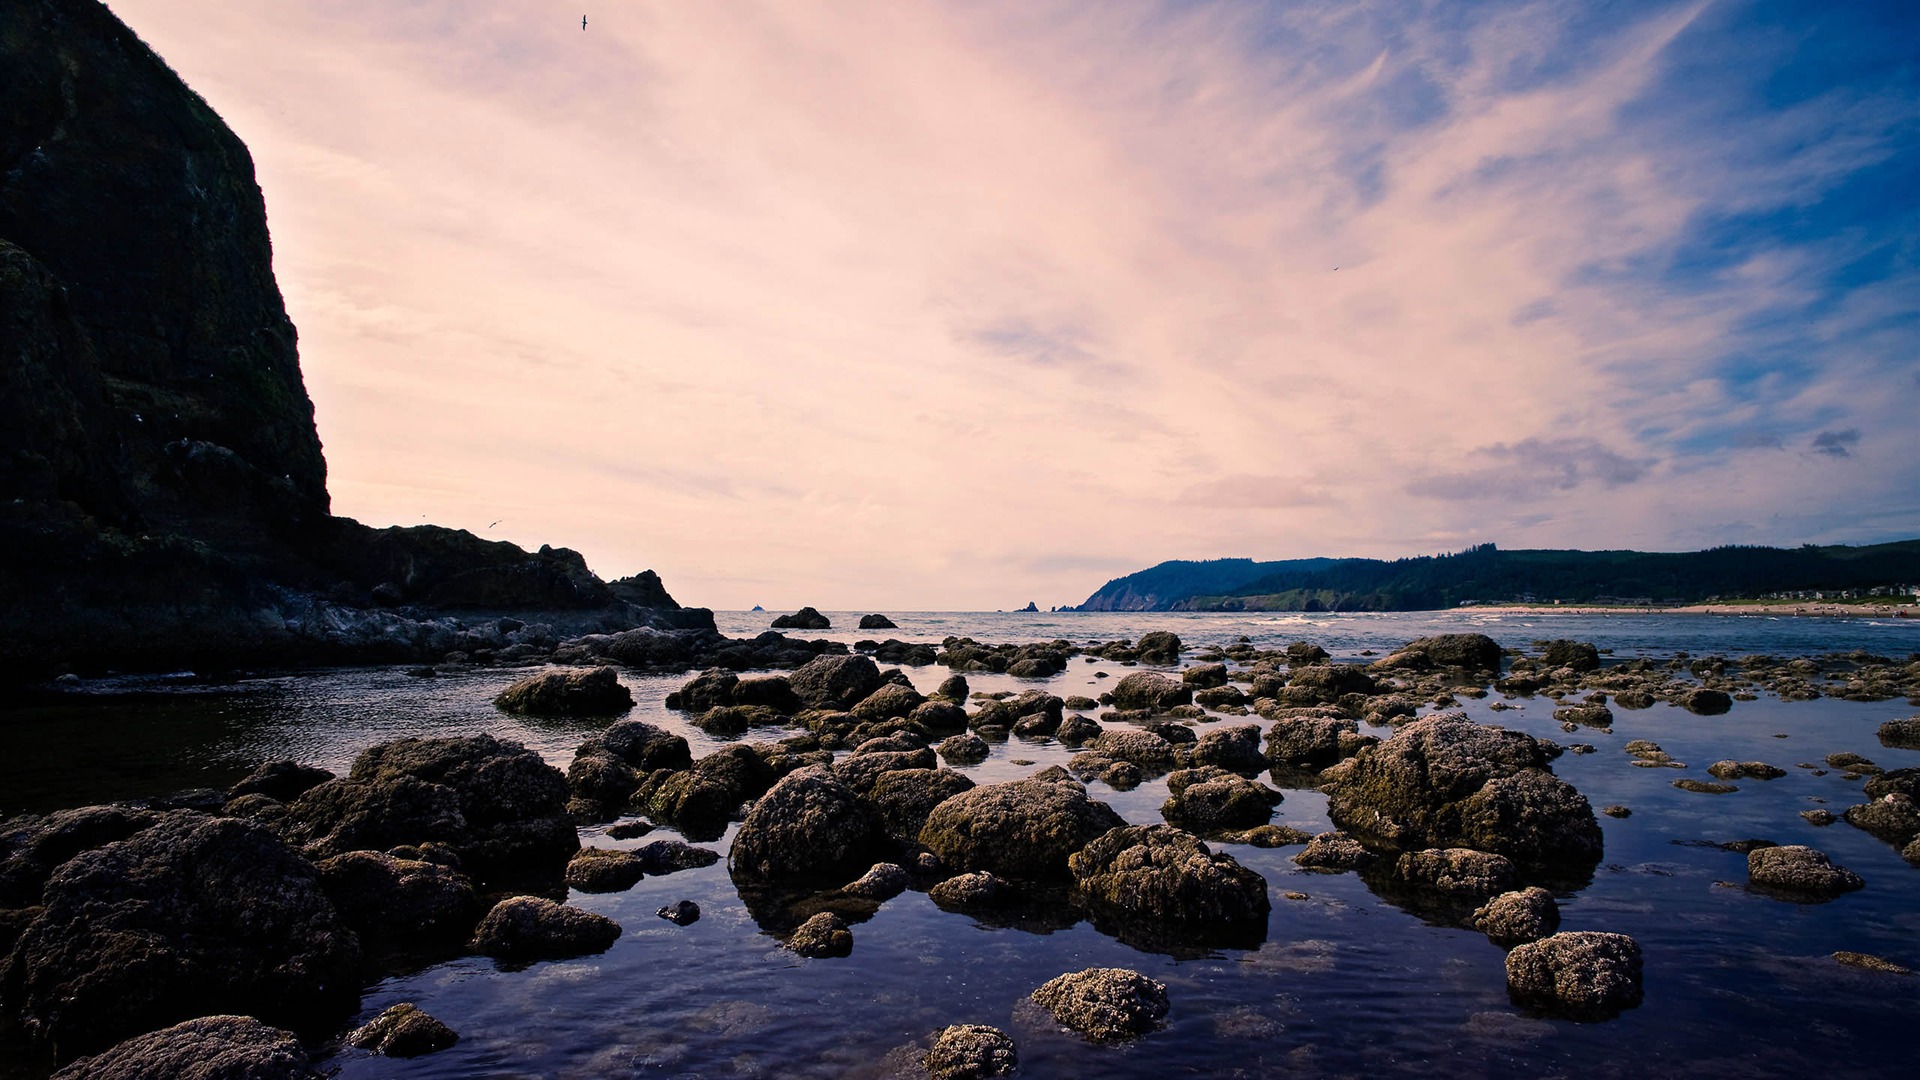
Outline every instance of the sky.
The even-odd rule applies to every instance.
[[[1685,550],[1724,544],[1863,543],[1920,536],[1920,5],[1894,2],[1259,3],[1122,0],[735,2],[729,0],[111,0],[110,4],[250,146],[339,513],[378,526],[432,522],[518,543],[576,548],[604,578],[654,568],[681,603],[719,608],[977,610],[1078,603],[1108,579],[1172,558],[1419,555],[1474,545]]]

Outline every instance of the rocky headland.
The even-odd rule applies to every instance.
[[[0,11],[0,445],[0,677],[28,678],[72,670],[140,670],[437,659],[452,651],[500,650],[598,630],[711,628],[707,612],[681,609],[651,572],[609,583],[595,576],[577,552],[545,546],[536,552],[435,526],[376,529],[330,513],[325,460],[297,359],[297,340],[272,272],[265,206],[247,149],[214,112],[98,0],[37,0]]]

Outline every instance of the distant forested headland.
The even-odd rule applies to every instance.
[[[1441,609],[1471,604],[1562,603],[1637,606],[1678,605],[1739,598],[1798,598],[1911,594],[1920,584],[1920,539],[1865,546],[1805,546],[1790,549],[1730,545],[1697,552],[1663,553],[1630,551],[1502,550],[1490,542],[1455,553],[1391,560],[1318,558],[1263,562],[1246,559],[1171,561],[1108,582],[1078,607],[1090,611],[1202,610],[1327,611],[1396,611]]]

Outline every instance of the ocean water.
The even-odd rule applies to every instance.
[[[1633,816],[1601,819],[1607,853],[1589,885],[1560,894],[1564,929],[1630,933],[1646,952],[1645,1003],[1613,1020],[1585,1024],[1533,1016],[1507,1000],[1502,950],[1477,933],[1433,924],[1375,894],[1358,874],[1311,874],[1288,861],[1300,849],[1215,845],[1266,877],[1274,908],[1261,946],[1179,957],[1142,951],[1065,917],[1044,931],[984,925],[908,891],[853,928],[854,951],[847,959],[804,960],[756,926],[720,865],[645,880],[627,893],[572,896],[571,904],[615,918],[626,932],[604,955],[509,970],[483,958],[461,958],[368,986],[362,1018],[410,1000],[462,1033],[454,1049],[404,1062],[337,1048],[326,1063],[342,1077],[909,1077],[933,1033],[952,1023],[992,1023],[1016,1038],[1023,1076],[1636,1076],[1715,1072],[1747,1076],[1908,1076],[1920,979],[1839,966],[1834,950],[1872,953],[1920,969],[1920,874],[1887,845],[1843,823],[1816,829],[1799,811],[1862,802],[1861,783],[1809,767],[1835,751],[1860,752],[1887,769],[1920,765],[1920,752],[1881,747],[1873,735],[1880,722],[1920,712],[1908,703],[1738,701],[1729,715],[1702,718],[1663,704],[1617,714],[1611,731],[1561,732],[1544,697],[1495,713],[1496,696],[1462,703],[1474,718],[1598,749],[1553,763],[1597,807],[1620,802]],[[484,668],[422,680],[384,667],[256,677],[211,687],[190,678],[108,680],[60,700],[5,709],[12,751],[0,763],[0,813],[226,785],[258,761],[290,756],[342,772],[362,747],[391,737],[488,731],[524,742],[564,769],[579,741],[605,722],[533,721],[497,713],[490,698],[524,670]],[[1764,653],[1780,657],[1860,650],[1901,657],[1920,651],[1920,625],[1892,620],[1636,615],[1074,613],[1024,614],[891,613],[899,630],[821,632],[834,640],[1094,641],[1172,629],[1189,645],[1314,641],[1344,660],[1387,651],[1423,634],[1476,629],[1513,648],[1556,636],[1592,641],[1614,657]],[[1025,999],[1052,976],[1094,966],[1132,967],[1166,983],[1173,1004],[1165,1029],[1124,1045],[1093,1045],[1057,1029]],[[1792,904],[1747,892],[1744,856],[1702,844],[1757,837],[1816,846],[1866,879],[1866,888],[1824,904]],[[1678,791],[1670,782],[1724,758],[1773,762],[1789,774],[1720,796]],[[1067,748],[1014,738],[965,771],[980,783],[1016,778],[1069,759]],[[974,691],[1031,689],[1094,696],[1125,669],[1076,659],[1062,676],[1039,682],[969,674]],[[686,735],[697,757],[722,744],[663,708],[663,697],[686,678],[627,675],[639,717]],[[1159,822],[1163,778],[1124,792],[1089,786],[1132,824]],[[1319,792],[1288,788],[1273,821],[1314,833],[1332,827]],[[1621,747],[1637,738],[1657,741],[1688,770],[1634,768]],[[774,613],[719,612],[723,633],[758,634]],[[654,917],[659,906],[693,899],[704,916],[685,928]],[[675,835],[668,828],[624,843],[587,828],[584,843],[624,848]],[[930,666],[906,672],[926,692],[949,673]],[[829,613],[837,626],[853,627],[859,613]],[[1256,722],[1223,716],[1200,727]]]

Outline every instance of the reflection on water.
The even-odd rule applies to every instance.
[[[1262,945],[1179,958],[1137,950],[1071,917],[990,926],[908,891],[855,925],[849,959],[804,961],[764,934],[735,892],[724,864],[644,880],[627,893],[572,896],[571,903],[616,919],[626,932],[606,954],[508,972],[476,957],[439,965],[370,987],[364,1015],[410,1000],[463,1033],[455,1049],[407,1062],[342,1050],[328,1064],[342,1077],[905,1076],[932,1033],[953,1022],[993,1023],[1018,1040],[1024,1076],[1309,1075],[1637,1076],[1723,1069],[1746,1075],[1908,1076],[1907,1026],[1920,1003],[1920,980],[1845,968],[1827,958],[1837,949],[1871,953],[1920,968],[1920,874],[1887,845],[1842,823],[1817,829],[1799,811],[1861,802],[1860,782],[1795,765],[1854,750],[1889,768],[1920,765],[1920,753],[1879,747],[1876,725],[1916,711],[1904,703],[1741,701],[1727,716],[1699,717],[1665,705],[1617,715],[1613,728],[1562,733],[1545,698],[1496,714],[1492,698],[1463,705],[1477,719],[1597,747],[1554,764],[1595,805],[1626,804],[1631,818],[1601,817],[1607,852],[1590,885],[1561,897],[1564,929],[1630,933],[1646,951],[1646,1004],[1602,1025],[1530,1017],[1507,1001],[1500,948],[1378,897],[1359,874],[1308,874],[1288,861],[1296,849],[1216,845],[1267,878],[1274,907]],[[496,713],[490,699],[516,672],[481,670],[423,680],[389,668],[258,678],[220,687],[134,682],[140,693],[69,697],[6,711],[12,751],[0,763],[0,802],[9,812],[228,783],[257,761],[290,756],[344,772],[360,748],[391,737],[489,732],[526,743],[561,768],[595,723],[526,721]],[[1481,628],[1511,646],[1558,635],[1591,639],[1618,656],[1675,650],[1784,655],[1863,648],[1903,656],[1920,647],[1920,629],[1825,620],[1267,615],[894,615],[905,641],[964,634],[985,641],[1130,637],[1171,628],[1192,645],[1250,636],[1266,647],[1307,638],[1346,658],[1440,630]],[[1166,1030],[1125,1046],[1091,1046],[1054,1028],[1024,997],[1054,975],[1091,966],[1132,966],[1168,984],[1173,1004]],[[1822,906],[1788,904],[1747,892],[1742,855],[1694,843],[1755,837],[1816,846],[1866,878],[1867,888]],[[1725,758],[1780,764],[1788,775],[1718,796],[1674,790],[1669,782]],[[1055,743],[1012,739],[966,773],[982,784],[1031,774],[1072,756]],[[641,717],[686,735],[698,757],[725,743],[687,725],[660,704],[685,678],[625,675]],[[1092,793],[1134,824],[1158,822],[1165,778],[1120,793],[1094,782]],[[1320,793],[1290,788],[1273,821],[1312,833],[1331,828]],[[1096,695],[1120,666],[1077,662],[1047,690]],[[1636,768],[1622,747],[1632,738],[1654,739],[1688,770]],[[680,899],[698,902],[703,918],[682,928],[654,915]],[[587,844],[634,849],[673,832],[615,842],[601,826],[582,830]],[[757,633],[768,616],[721,613],[723,631]],[[1006,676],[974,675],[975,690],[1029,688]],[[944,668],[910,670],[922,692],[936,687]],[[709,846],[726,851],[734,828]]]

